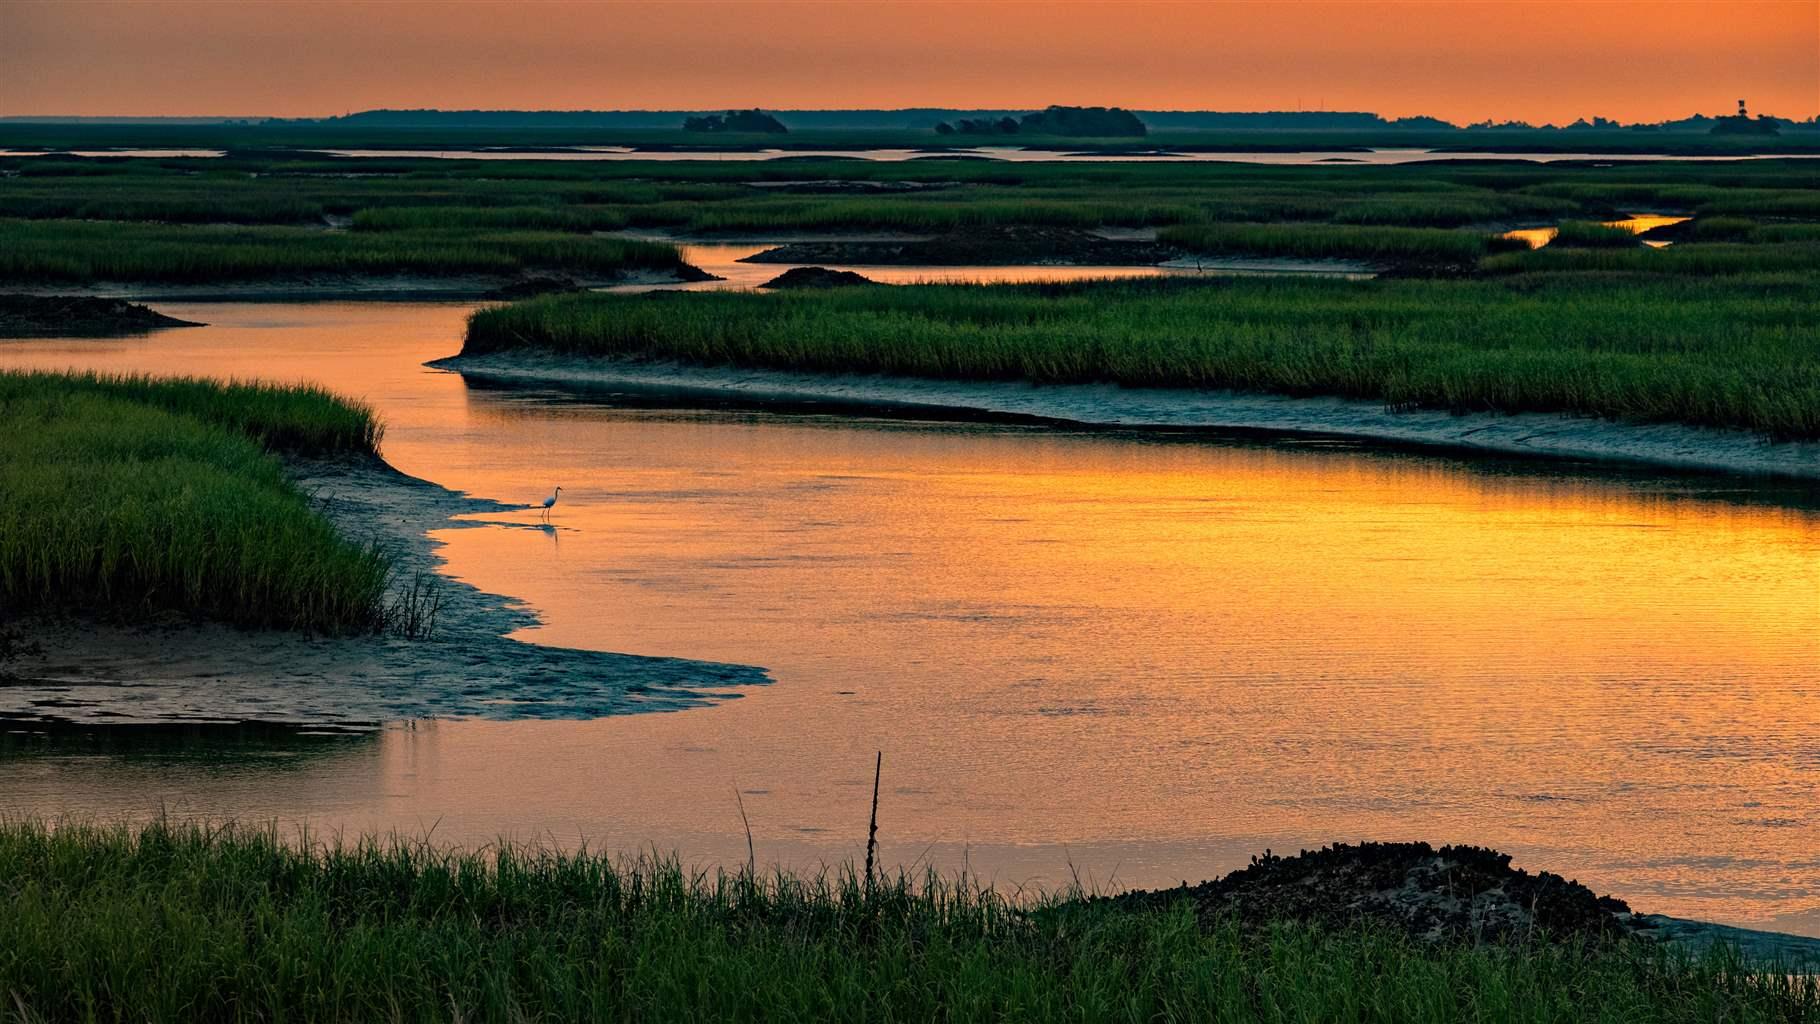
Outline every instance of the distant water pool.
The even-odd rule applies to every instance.
[[[1621,228],[1633,234],[1639,235],[1656,228],[1683,223],[1691,219],[1688,215],[1632,214],[1622,219],[1603,222],[1604,226]],[[1502,237],[1524,241],[1532,249],[1542,248],[1554,240],[1560,230],[1554,226],[1510,230],[1503,233]],[[1668,241],[1654,240],[1644,240],[1644,244],[1656,248],[1664,248],[1672,244]]]
[[[666,236],[638,236],[655,238],[675,244],[683,261],[716,276],[717,280],[658,285],[643,283],[614,286],[605,290],[628,292],[659,290],[742,290],[756,288],[796,266],[814,265],[856,272],[873,281],[886,284],[948,283],[985,284],[1054,282],[1159,277],[1290,275],[1338,276],[1361,279],[1375,275],[1366,265],[1339,261],[1308,261],[1257,259],[1215,260],[1131,266],[1014,264],[1010,265],[872,265],[834,261],[820,264],[749,263],[742,260],[782,244],[774,241],[713,242],[679,241]]]

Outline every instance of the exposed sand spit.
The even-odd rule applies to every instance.
[[[656,392],[707,400],[931,415],[940,417],[1047,421],[1063,424],[1133,428],[1237,430],[1351,438],[1497,454],[1646,464],[1681,469],[1820,479],[1820,442],[1774,442],[1753,434],[1669,424],[1641,425],[1553,414],[1457,414],[1432,410],[1394,411],[1380,403],[1336,398],[1305,398],[1216,390],[1125,388],[1114,385],[1040,385],[1014,381],[973,381],[825,374],[578,358],[534,350],[446,358],[429,364],[481,380]]]
[[[0,720],[117,724],[159,722],[267,722],[349,726],[415,717],[576,718],[694,706],[733,696],[732,689],[769,681],[763,670],[751,667],[548,647],[507,639],[505,634],[538,621],[522,606],[434,573],[437,545],[425,531],[478,525],[451,516],[515,508],[464,496],[400,473],[376,459],[295,463],[295,476],[350,538],[376,541],[394,554],[404,586],[423,573],[441,601],[428,639],[381,636],[329,638],[183,622],[135,626],[32,620],[15,627],[42,651],[17,659],[0,680]]]

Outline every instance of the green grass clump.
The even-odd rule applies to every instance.
[[[1472,264],[1489,251],[1488,237],[1479,233],[1429,228],[1312,224],[1209,223],[1176,225],[1159,230],[1158,240],[1207,254],[1232,254],[1303,259],[1348,259],[1372,262],[1419,263],[1447,265]]]
[[[503,846],[484,856],[401,842],[299,848],[260,831],[156,824],[139,829],[0,825],[0,989],[17,1020],[475,1020],[688,1020],[1327,1021],[1392,1022],[1493,1021],[1762,1022],[1811,1020],[1820,1007],[1815,981],[1719,948],[1700,956],[1646,945],[1425,946],[1378,930],[1321,931],[1288,923],[1261,933],[1199,927],[1188,907],[1137,912],[1063,895],[1015,902],[963,880],[893,878],[870,886],[849,872],[765,876],[687,873],[671,861],[633,861]]]
[[[1441,193],[1374,196],[1338,207],[1331,218],[1338,223],[1441,227],[1453,227],[1516,218],[1541,218],[1572,214],[1578,209],[1577,204],[1565,199],[1516,193],[1502,194],[1487,190],[1451,191]]]
[[[1698,218],[1685,225],[1691,232],[1691,240],[1699,242],[1749,242],[1755,239],[1758,226],[1755,221],[1745,218],[1720,216]]]
[[[686,217],[677,226],[700,232],[787,232],[797,230],[891,230],[929,232],[981,226],[1022,225],[1093,228],[1104,225],[1143,226],[1176,222],[1196,215],[1189,202],[1149,202],[1099,197],[1049,198],[1034,196],[991,194],[963,197],[937,193],[930,196],[827,200],[755,199],[703,208],[696,205],[681,211]]]
[[[580,232],[618,230],[628,226],[629,218],[624,210],[611,206],[574,204],[570,205],[479,207],[432,206],[389,206],[364,209],[352,216],[352,228],[357,231],[440,230],[454,224],[477,230],[526,230]]]
[[[1803,274],[1734,279],[1524,275],[1505,280],[1376,280],[1241,279],[1214,283],[1170,279],[1062,285],[855,287],[820,293],[720,293],[559,296],[480,311],[471,318],[464,353],[482,353],[531,346],[590,356],[665,359],[810,371],[886,373],[933,377],[1235,389],[1380,400],[1392,406],[1504,412],[1545,411],[1745,429],[1779,437],[1820,437],[1820,349],[1813,344],[1812,324],[1820,321],[1820,281]],[[1590,256],[1630,256],[1629,252],[1583,250]],[[1641,250],[1639,257],[1672,256],[1672,251]]]
[[[1603,248],[1635,248],[1640,244],[1636,236],[1626,229],[1593,222],[1570,220],[1561,223],[1551,244],[1558,247]]]
[[[1691,287],[1698,287],[1702,278],[1732,275],[1799,273],[1810,275],[1820,263],[1820,238],[1807,237],[1797,241],[1764,244],[1680,243],[1660,250],[1641,246],[1620,248],[1583,248],[1548,246],[1537,250],[1497,254],[1486,258],[1480,268],[1487,273],[1546,272],[1558,275],[1627,273],[1686,279]]]
[[[1690,222],[1693,242],[1723,242],[1769,244],[1791,242],[1820,242],[1820,223],[1790,222],[1776,222],[1760,223],[1746,218],[1726,217],[1703,217]]]
[[[405,274],[439,275],[556,272],[610,275],[636,269],[673,270],[681,264],[674,247],[645,241],[550,232],[449,229],[382,232],[333,232],[287,227],[184,226],[57,220],[0,220],[0,279],[76,283],[111,281],[186,283],[252,280],[316,274],[360,275]]]
[[[273,451],[318,455],[374,452],[380,429],[370,413],[311,388],[39,373],[6,372],[0,383],[0,495],[0,611],[57,611],[130,619],[176,611],[241,625],[344,632],[380,626],[391,566],[379,551],[341,538],[288,479]]]

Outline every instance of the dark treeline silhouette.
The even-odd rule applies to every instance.
[[[1704,114],[1652,123],[1631,123],[1603,117],[1582,118],[1569,125],[1541,125],[1519,120],[1491,119],[1464,126],[1429,116],[1387,118],[1373,113],[1350,111],[1268,111],[1250,112],[1121,110],[1151,132],[1230,131],[1372,132],[1377,131],[1453,132],[1463,129],[1528,131],[1596,128],[1774,135],[1769,129],[1810,131],[1820,127],[1820,122],[1765,115],[1751,118],[1752,131],[1739,133],[1737,118]],[[0,123],[141,123],[149,125],[244,123],[278,126],[366,129],[584,129],[638,131],[673,130],[686,119],[719,117],[725,124],[728,114],[718,111],[662,110],[576,110],[570,111],[378,109],[325,118],[273,119],[148,119],[0,118]],[[950,134],[963,132],[961,125],[971,122],[988,134],[1003,134],[1007,118],[1027,134],[1037,130],[1021,125],[1029,111],[922,107],[898,109],[778,110],[794,131],[885,130],[929,131],[946,122]],[[1066,134],[1045,128],[1044,134]],[[1722,123],[1734,126],[1717,132]],[[1116,137],[1121,131],[1103,133]]]
[[[787,133],[788,129],[776,118],[756,108],[749,110],[728,111],[724,114],[713,114],[689,117],[684,120],[683,127],[685,131],[702,132],[765,133],[778,134]]]
[[[1148,132],[1145,123],[1123,108],[1052,106],[1042,111],[1026,114],[1015,120],[1011,117],[962,119],[952,124],[945,122],[935,125],[938,134],[1023,134],[1090,137],[1142,137]]]
[[[1009,116],[999,118],[960,119],[952,124],[945,122],[938,123],[935,127],[936,132],[943,135],[956,134],[1016,134],[1020,129],[1019,121]]]

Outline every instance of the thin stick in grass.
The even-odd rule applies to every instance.
[[[877,846],[877,815],[879,795],[879,783],[882,772],[882,750],[877,753],[875,765],[875,776],[870,817],[865,869],[866,884],[869,890],[873,886],[874,868]]]
[[[737,805],[742,821],[748,846],[748,855],[747,876],[749,880],[755,880],[756,876],[755,861],[755,851],[752,832],[749,821],[743,803],[743,797],[736,781],[734,787]]]

